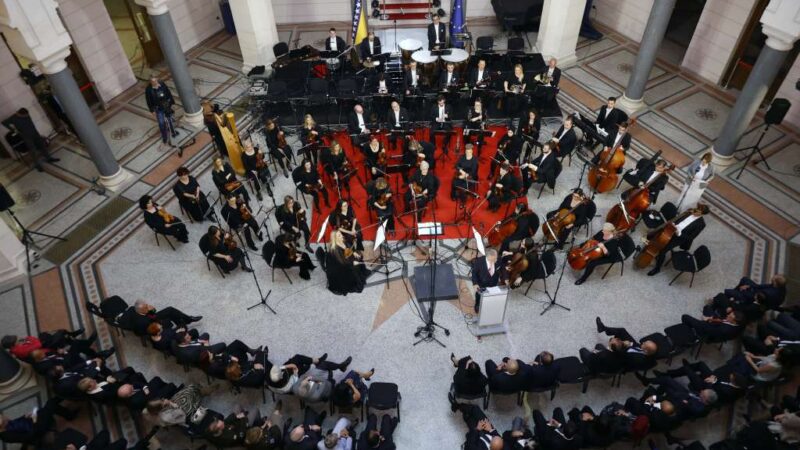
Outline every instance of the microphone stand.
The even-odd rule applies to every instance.
[[[430,293],[433,297],[428,308],[425,325],[418,327],[414,335],[415,337],[420,338],[412,345],[415,346],[422,342],[428,342],[432,341],[438,343],[442,348],[447,348],[435,335],[436,327],[442,328],[446,336],[450,335],[450,330],[434,321],[434,315],[437,301],[436,296],[437,253],[438,253],[438,232],[439,227],[436,221],[436,208],[432,208],[432,212],[434,228],[433,233],[431,233],[432,247],[432,252],[427,260],[432,262],[431,267],[431,272]]]
[[[571,309],[557,302],[558,295],[563,277],[567,260],[566,254],[562,263],[561,270],[555,291],[552,296],[545,289],[545,293],[551,302],[547,305],[539,315],[543,315],[551,309],[555,307],[561,308],[567,311],[571,311]],[[574,246],[575,238],[575,233],[572,233],[570,247]]]
[[[277,316],[277,312],[267,304],[267,300],[271,294],[272,290],[271,289],[264,295],[259,283],[249,255],[249,251],[246,245],[241,245],[240,247],[251,271],[258,292],[259,302],[246,308],[248,311],[257,307],[258,306],[264,306],[271,312]],[[242,237],[237,233],[233,233],[233,230],[229,228],[228,233],[235,235],[239,238],[241,244],[242,242]]]

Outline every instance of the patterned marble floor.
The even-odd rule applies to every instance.
[[[0,161],[0,180],[23,200],[18,215],[34,229],[60,235],[90,233],[85,242],[56,265],[44,260],[30,284],[25,280],[0,287],[0,302],[9,313],[0,318],[4,332],[27,333],[61,327],[85,326],[99,330],[103,347],[118,346],[117,362],[179,382],[203,382],[197,371],[187,372],[140,346],[137,339],[113,337],[107,328],[89,317],[81,304],[116,293],[131,302],[140,297],[159,305],[172,304],[205,318],[199,325],[217,340],[243,338],[252,345],[267,344],[275,361],[297,352],[314,355],[326,351],[338,359],[353,354],[355,368],[377,367],[376,381],[398,381],[403,395],[403,420],[397,433],[398,449],[458,448],[465,430],[459,418],[449,413],[444,396],[453,370],[447,364],[448,353],[471,354],[479,360],[508,354],[528,358],[546,348],[563,357],[601,340],[591,328],[597,314],[640,335],[676,323],[683,312],[697,313],[701,300],[744,274],[760,280],[783,267],[786,243],[800,232],[800,205],[796,167],[800,164],[798,131],[781,126],[769,129],[765,154],[773,170],[757,165],[747,167],[741,179],[735,180],[736,166],[722,172],[707,193],[713,214],[701,240],[711,248],[715,260],[690,289],[686,279],[665,290],[673,270],[651,279],[627,266],[623,278],[614,270],[605,281],[597,274],[584,286],[573,287],[575,275],[568,269],[558,298],[573,311],[555,310],[542,317],[542,286],[536,284],[527,298],[516,291],[510,298],[511,333],[477,340],[461,314],[472,302],[467,294],[437,310],[437,319],[452,331],[445,350],[431,344],[414,348],[412,332],[420,322],[400,279],[385,287],[377,280],[361,294],[335,298],[325,291],[323,274],[317,269],[309,282],[288,283],[279,272],[272,283],[267,266],[256,256],[253,261],[262,287],[273,290],[269,303],[279,312],[276,317],[263,310],[247,314],[243,308],[258,300],[253,279],[242,272],[221,281],[216,273],[207,271],[194,243],[179,245],[176,251],[154,245],[152,234],[144,228],[135,205],[112,217],[100,231],[85,227],[97,210],[150,193],[177,212],[170,190],[174,168],[185,163],[210,191],[208,168],[213,152],[203,131],[181,160],[173,151],[159,145],[155,123],[144,108],[141,84],[122,95],[98,120],[119,160],[136,178],[118,197],[109,193],[101,197],[88,189],[95,172],[80,146],[66,138],[55,141],[60,162],[40,174],[17,162]],[[675,68],[669,61],[659,60],[650,77],[646,99],[649,106],[634,129],[633,160],[660,150],[681,168],[707,149],[733,103],[731,96]],[[566,69],[559,98],[563,110],[592,114],[606,96],[622,93],[636,45],[611,31],[599,42],[580,40],[577,65]],[[236,39],[221,33],[187,53],[197,92],[226,104],[234,104],[246,89],[238,72],[242,61]],[[630,376],[619,389],[604,389],[602,383],[593,384],[587,395],[562,387],[553,403],[534,398],[532,407],[574,406],[586,403],[596,406],[637,393],[641,388]],[[83,430],[110,428],[113,433],[131,437],[142,430],[124,410],[104,410],[78,424]],[[712,441],[725,434],[731,415],[728,409],[683,428],[680,435]],[[552,209],[579,178],[581,165],[578,160],[562,174],[556,193],[528,199],[539,214]],[[323,37],[328,23],[311,28],[281,27],[280,34],[295,45],[313,44]],[[489,414],[503,430],[515,415],[526,413],[505,398],[491,404]],[[258,408],[259,396],[238,396],[225,392],[209,400],[210,407],[228,412],[235,403]],[[13,414],[41,401],[46,394],[41,387],[0,405],[0,412]],[[165,448],[185,448],[189,444],[174,433],[161,433]],[[707,349],[702,356],[717,363],[734,351],[734,346],[726,346],[722,353]],[[498,43],[504,42],[497,28],[481,24],[478,34],[494,34]],[[293,193],[293,188],[279,176],[276,196]],[[757,139],[761,129],[756,119],[742,146]],[[663,198],[674,200],[681,186],[674,179]],[[192,224],[190,228],[193,243],[203,231],[203,224]],[[612,196],[597,199],[601,213],[613,203]],[[405,253],[410,268],[417,264],[413,255]],[[287,402],[290,413],[298,410],[294,402]],[[459,262],[458,273],[466,275],[466,268]]]

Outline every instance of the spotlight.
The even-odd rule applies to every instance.
[[[371,14],[373,18],[379,18],[380,14],[380,10],[378,9],[373,9]]]
[[[441,18],[444,18],[445,16],[446,15],[444,10],[440,8],[441,9],[438,9],[436,14]]]
[[[441,6],[441,0],[433,0],[432,5],[432,6],[437,8]]]
[[[378,8],[379,6],[379,0],[372,0],[371,5],[373,9]]]

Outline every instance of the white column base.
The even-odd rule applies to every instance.
[[[20,241],[17,235],[12,227],[16,228],[16,224],[10,221],[0,220],[0,283],[2,283],[16,279],[23,276],[27,273],[27,265],[24,245]]]
[[[630,116],[634,114],[647,108],[647,106],[643,99],[631,99],[624,94],[619,98],[617,100],[617,105]]]
[[[119,170],[116,174],[109,176],[100,176],[99,183],[107,189],[113,192],[120,192],[124,188],[128,186],[130,182],[134,181],[135,177],[129,172],[120,166]]]
[[[737,162],[733,155],[724,155],[718,154],[712,146],[709,150],[711,151],[713,159],[712,160],[712,164],[719,167],[724,168],[731,166]]]
[[[195,129],[201,129],[204,125],[204,121],[202,108],[195,113],[184,112],[183,121],[185,125],[189,125]]]
[[[14,377],[5,383],[0,384],[0,402],[5,401],[5,400],[26,390],[34,388],[37,386],[37,379],[34,372],[29,364],[20,361],[20,369]]]

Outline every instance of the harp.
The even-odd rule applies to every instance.
[[[215,119],[219,128],[233,169],[238,175],[243,176],[245,172],[241,156],[243,151],[241,142],[236,125],[233,112],[226,112],[223,118],[220,114],[215,114]]]

